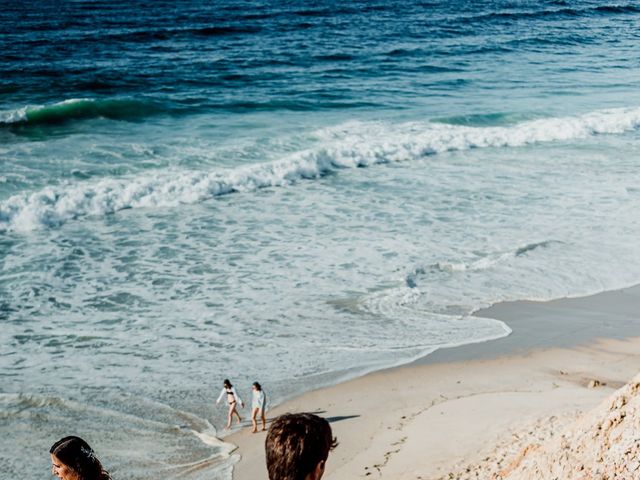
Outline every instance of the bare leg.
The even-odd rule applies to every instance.
[[[266,418],[264,409],[260,409],[261,413],[262,429],[262,431],[266,431]]]
[[[253,408],[252,411],[251,419],[252,423],[252,433],[256,433],[257,431],[257,425],[256,418],[257,414],[260,409],[256,408]]]
[[[228,429],[231,427],[233,413],[235,409],[235,404],[230,404],[229,406],[228,415],[227,424],[225,428]]]
[[[234,403],[232,413],[236,413],[234,414],[236,415],[238,420],[238,424],[240,424],[242,419],[237,410],[236,405],[238,404]]]

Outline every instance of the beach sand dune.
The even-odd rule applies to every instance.
[[[637,436],[640,431],[640,374],[596,408],[569,425],[563,432],[552,436],[545,443],[533,443],[526,446],[503,471],[497,473],[493,478],[503,480],[541,480],[561,478],[568,480],[631,479],[640,477],[640,441]]]

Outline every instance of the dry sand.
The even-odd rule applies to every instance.
[[[636,313],[640,304],[640,288],[635,287],[578,299],[567,299],[550,302],[516,302],[497,305],[477,314],[505,320],[514,331],[511,336],[501,340],[440,351],[410,365],[378,372],[331,387],[308,393],[270,410],[269,418],[285,412],[310,411],[328,418],[341,445],[330,455],[325,476],[329,480],[364,478],[373,479],[492,479],[497,472],[511,468],[515,473],[508,480],[518,479],[513,462],[527,456],[529,445],[552,444],[562,432],[570,431],[580,413],[591,410],[640,372],[640,322]],[[267,479],[264,461],[264,433],[251,434],[248,428],[225,439],[237,445],[241,459],[234,469],[234,480]]]
[[[564,429],[552,436],[548,436],[541,442],[530,442],[504,467],[496,472],[494,468],[492,478],[499,480],[551,480],[555,479],[572,480],[628,480],[640,478],[640,443],[637,438],[640,427],[640,374],[634,379],[599,405],[573,421]],[[485,460],[478,470],[488,473],[487,469],[481,467],[496,463]]]

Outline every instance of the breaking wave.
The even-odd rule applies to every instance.
[[[70,99],[58,103],[42,106],[26,106],[21,108],[0,113],[0,126],[11,127],[45,125],[54,125],[76,120],[96,118],[106,118],[114,120],[137,120],[161,112],[160,107],[152,102],[132,99],[106,99],[102,100],[92,99]]]
[[[601,134],[618,134],[637,129],[640,125],[640,108],[595,111],[581,116],[540,119],[502,127],[474,127],[428,122],[414,122],[395,125],[369,122],[351,122],[315,132],[316,147],[296,152],[273,162],[255,164],[227,170],[203,171],[163,171],[150,174],[48,187],[36,192],[17,194],[0,203],[0,231],[14,230],[20,231],[57,226],[69,220],[85,216],[100,216],[131,208],[162,208],[195,203],[234,192],[287,185],[303,180],[316,179],[343,169],[414,160],[443,152],[479,148],[517,147],[544,142],[575,140]]]

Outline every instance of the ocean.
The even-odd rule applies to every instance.
[[[0,12],[0,466],[4,478],[45,478],[50,470],[48,447],[61,436],[76,434],[88,440],[115,479],[229,479],[237,454],[224,439],[225,406],[213,404],[225,378],[230,378],[247,402],[252,381],[262,382],[271,403],[377,369],[406,363],[444,347],[496,339],[511,333],[503,322],[472,316],[473,311],[499,301],[583,295],[640,283],[640,64],[640,6],[630,1],[355,1],[351,2],[255,1],[5,1]]]

